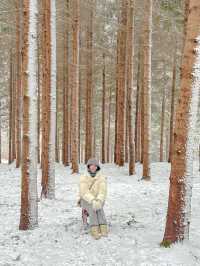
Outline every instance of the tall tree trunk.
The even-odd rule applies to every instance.
[[[102,79],[102,163],[105,163],[106,160],[105,155],[106,157],[105,142],[105,115],[106,109],[105,111],[106,101],[106,92],[105,69],[105,53],[103,53],[103,62]]]
[[[150,153],[151,131],[151,49],[152,21],[152,0],[148,0],[150,1],[145,1],[145,11],[144,18],[145,16],[144,27],[144,41],[143,39],[144,47],[143,53],[144,59],[144,67],[143,72],[144,70],[143,83],[144,96],[143,98],[144,118],[143,147],[143,179],[146,180],[150,180],[151,176],[150,169]]]
[[[92,152],[92,157],[95,157],[96,155],[96,130],[94,127],[93,132],[92,146],[93,149]]]
[[[38,225],[38,214],[37,191],[37,73],[37,9],[37,0],[24,0],[23,3],[24,27],[22,60],[23,78],[23,117],[22,162],[22,179],[21,202],[21,212],[19,229],[22,230],[32,229]]]
[[[23,1],[19,0],[16,3],[17,15],[16,34],[16,46],[17,52],[16,50],[17,60],[17,73],[16,96],[16,168],[20,167],[21,161],[21,127],[22,119],[21,115],[22,111],[21,107],[22,105],[22,88],[21,84],[22,80],[21,57],[22,36],[23,25],[22,22],[22,2]]]
[[[166,130],[165,135],[165,140],[166,138],[165,145],[165,155],[166,153],[165,157],[166,162],[168,160],[169,150],[169,130]]]
[[[143,163],[144,151],[143,153],[144,149],[144,134],[145,136],[144,127],[144,82],[143,80],[144,70],[142,70],[141,85],[140,99],[141,101],[140,107],[141,113],[141,163]]]
[[[174,143],[170,179],[170,184],[168,205],[167,218],[164,238],[162,244],[167,246],[174,242],[182,241],[189,238],[189,231],[191,211],[191,201],[193,177],[194,144],[195,131],[195,127],[197,116],[197,112],[199,97],[199,90],[200,78],[199,74],[200,68],[200,4],[199,0],[191,0],[189,3],[189,9],[186,30],[186,34],[183,57],[181,71],[180,95],[176,111],[176,115],[174,133]]]
[[[138,62],[137,79],[137,83],[136,102],[136,107],[135,126],[135,152],[136,162],[140,162],[141,160],[141,106],[142,102],[141,95],[142,73],[142,63],[141,65],[142,60],[142,56],[141,41],[140,43],[140,48],[138,58]]]
[[[57,68],[56,63],[56,0],[51,0],[50,5],[51,10],[50,15],[50,21],[51,51],[51,63],[50,70],[51,68],[50,91],[50,107],[51,105],[50,114],[50,128],[49,149],[49,171],[48,190],[48,198],[52,198],[51,199],[55,197],[55,153],[56,131],[56,97],[57,95],[56,90],[57,92],[56,80],[57,76],[56,71]]]
[[[64,65],[64,78],[65,76],[64,83],[64,87],[63,106],[63,142],[62,146],[63,146],[62,152],[62,156],[63,164],[68,167],[69,163],[69,126],[70,116],[71,112],[69,112],[69,31],[68,24],[67,22],[66,31],[64,42],[64,49],[65,57],[64,55],[65,60]],[[67,0],[67,17],[69,20],[69,0]]]
[[[2,131],[2,105],[0,100],[0,165],[2,162],[2,137],[1,139]]]
[[[187,30],[188,15],[189,9],[189,4],[190,0],[185,0],[184,3],[184,18],[183,33],[183,42],[182,53],[182,57],[184,53],[184,46]],[[182,59],[183,61],[183,56]]]
[[[119,154],[118,150],[117,139],[118,133],[117,135],[118,123],[118,95],[119,91],[118,86],[118,81],[119,65],[119,38],[120,36],[119,31],[118,29],[117,36],[117,43],[116,60],[116,84],[115,101],[115,135],[114,152],[114,163],[117,164],[118,158],[118,154]]]
[[[14,60],[13,61],[13,82],[12,91],[13,89],[12,96],[12,160],[13,162],[16,158],[16,126],[16,83],[16,70],[17,72],[16,63],[16,53],[13,53]]]
[[[13,161],[12,154],[12,127],[13,111],[13,104],[12,106],[13,100],[12,101],[13,95],[13,69],[12,50],[10,52],[10,71],[9,92],[9,157],[8,162],[10,165]]]
[[[42,187],[41,196],[47,197],[51,199],[55,197],[55,141],[56,133],[55,135],[56,127],[56,13],[55,0],[45,0],[43,8],[43,21],[44,25],[43,38],[43,78],[42,105],[43,109],[42,113],[43,117],[42,122],[42,134],[43,147],[42,156],[43,156],[42,163]]]
[[[58,119],[58,80],[57,78],[56,85],[56,129],[55,144],[55,160],[58,164],[60,160],[60,154],[59,139],[59,134]]]
[[[72,62],[71,66],[72,86],[72,118],[72,169],[73,173],[78,173],[79,169],[78,165],[79,161],[79,148],[78,146],[79,142],[78,138],[79,134],[78,134],[79,112],[79,45],[80,23],[80,4],[79,0],[74,0],[73,3],[73,12],[72,33]]]
[[[128,109],[129,108],[128,105],[128,78],[126,82],[127,83],[126,88],[126,95],[125,100],[126,98],[125,107],[125,137],[124,135],[125,139],[125,162],[128,163],[129,159],[129,134],[128,119],[129,119],[128,116],[129,116],[128,113],[129,112]]]
[[[42,26],[43,30],[42,35],[42,72],[43,76],[42,81],[42,124],[41,122],[42,130],[42,152],[41,157],[42,165],[41,163],[42,169],[42,189],[41,196],[47,197],[48,189],[48,164],[49,158],[48,160],[49,152],[48,144],[49,142],[50,120],[50,31],[49,27],[50,23],[50,9],[49,4],[47,0],[46,0],[42,2]]]
[[[161,126],[160,141],[160,162],[163,162],[164,158],[164,134],[165,118],[165,112],[166,98],[165,94],[166,94],[165,90],[166,91],[165,85],[164,84],[163,92],[162,103],[161,118]]]
[[[93,57],[93,1],[95,0],[90,0],[89,20],[87,28],[87,68],[86,93],[86,117],[85,121],[86,125],[85,148],[85,164],[89,158],[92,157],[92,152],[93,154],[92,147],[92,139],[93,141],[92,132],[92,123],[92,83],[93,77],[92,73]]]
[[[37,75],[38,81],[37,79],[38,89],[38,93],[37,104],[38,108],[37,115],[38,115],[37,122],[38,138],[38,142],[37,140],[38,146],[37,150],[38,152],[38,163],[40,163],[40,113],[41,103],[40,105],[41,99],[40,101],[41,93],[41,87],[40,89],[41,80],[40,69],[41,71],[40,64],[40,52],[39,54],[40,48],[40,36],[39,31],[40,33],[39,26],[39,22],[38,20],[37,30],[38,34],[37,35],[37,47],[38,51],[37,60]]]
[[[172,153],[174,142],[173,136],[174,124],[174,115],[175,101],[175,97],[176,81],[176,50],[174,56],[173,73],[172,83],[171,98],[171,103],[170,120],[170,136],[169,153],[168,162],[171,162],[172,160]]]
[[[129,146],[129,175],[131,175],[135,174],[135,148],[134,137],[132,120],[132,115],[133,111],[132,108],[133,88],[133,54],[134,56],[133,41],[134,37],[133,32],[133,28],[134,8],[134,0],[128,0],[127,11],[128,11],[127,16],[127,99],[128,111],[127,109],[128,115],[128,122],[127,120],[128,126]]]
[[[79,101],[79,110],[78,119],[79,117],[78,126],[78,147],[79,163],[81,163],[81,117],[82,119],[81,114],[81,105],[82,89],[82,83],[81,85],[82,79],[81,70],[80,66],[81,62],[80,59],[81,61],[81,56],[80,54],[82,53],[79,53],[79,93],[78,97]],[[81,52],[81,45],[79,41],[79,48]]]
[[[112,87],[110,87],[109,97],[108,116],[108,125],[107,140],[107,161],[108,163],[111,162],[110,153],[110,137],[111,121],[111,110],[112,94]]]
[[[119,34],[119,39],[118,46],[119,44],[118,59],[118,72],[117,83],[118,81],[117,90],[118,90],[117,97],[117,128],[116,135],[117,133],[116,142],[116,150],[117,154],[116,157],[116,162],[119,166],[123,166],[124,164],[124,149],[125,149],[124,145],[125,137],[124,139],[125,125],[125,100],[126,78],[126,35],[127,13],[127,1],[125,1],[121,0],[121,13],[119,19],[119,29],[118,36]]]
[[[200,144],[199,146],[199,172],[200,170]]]

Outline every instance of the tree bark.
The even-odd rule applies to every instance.
[[[168,162],[171,162],[172,160],[172,153],[174,142],[173,136],[174,124],[174,115],[175,101],[175,97],[176,81],[176,51],[174,55],[173,73],[172,83],[171,96],[171,103],[170,120],[170,138],[169,153]]]
[[[141,162],[141,123],[142,125],[141,116],[141,111],[142,100],[141,96],[142,84],[142,63],[141,65],[142,60],[142,56],[141,41],[140,42],[140,49],[138,55],[138,62],[137,79],[137,83],[136,102],[136,106],[135,125],[135,152],[136,162]]]
[[[161,126],[160,141],[160,162],[163,162],[164,160],[164,135],[165,119],[165,113],[166,109],[165,111],[166,99],[166,94],[165,96],[166,92],[165,93],[166,89],[165,86],[164,84],[163,93],[162,101],[161,120]]]
[[[86,117],[85,121],[86,125],[86,131],[85,129],[86,134],[85,139],[85,164],[89,158],[92,157],[93,150],[92,149],[93,140],[92,133],[92,123],[92,83],[93,77],[92,73],[93,59],[93,1],[95,0],[90,0],[89,20],[87,28],[87,69],[86,92]]]
[[[2,162],[2,137],[1,139],[2,131],[2,105],[0,100],[0,165]]]
[[[111,162],[110,149],[111,151],[110,146],[110,139],[111,123],[111,111],[112,95],[112,87],[110,87],[109,97],[108,110],[108,125],[107,140],[107,161],[108,163]]]
[[[79,45],[80,23],[80,4],[79,0],[74,0],[73,3],[73,11],[72,32],[72,62],[71,66],[72,86],[72,139],[72,172],[74,173],[78,173],[79,171],[78,162],[79,164],[79,142],[78,138],[79,134],[78,134],[79,112]]]
[[[41,77],[40,70],[41,72],[40,61],[40,37],[39,22],[38,20],[37,31],[37,47],[38,51],[37,60],[37,68],[38,86],[38,95],[37,102],[38,110],[37,112],[38,116],[37,120],[38,132],[38,149],[37,147],[38,155],[38,163],[40,163],[40,123],[40,116],[41,100],[41,85],[40,87],[41,81]]]
[[[162,243],[164,246],[168,246],[172,243],[182,241],[189,238],[189,231],[191,211],[191,199],[192,191],[193,171],[194,149],[195,126],[197,117],[197,112],[199,97],[199,90],[200,78],[199,74],[200,68],[200,4],[199,0],[191,0],[189,4],[189,9],[186,30],[186,34],[181,71],[181,75],[180,94],[176,111],[174,134],[174,144],[170,177],[170,184],[168,205],[167,218],[164,238]]]
[[[134,37],[133,32],[133,28],[134,8],[134,0],[128,0],[127,21],[127,99],[128,111],[127,109],[128,115],[128,122],[127,120],[128,126],[129,146],[129,175],[131,175],[135,174],[135,147],[133,130],[132,115],[133,111],[132,108],[133,88],[133,55],[134,57],[133,41]]]
[[[102,79],[102,163],[105,163],[106,161],[106,157],[105,159],[106,154],[105,145],[105,115],[106,109],[105,111],[106,101],[106,92],[105,75],[105,53],[103,53],[103,62]]]
[[[56,13],[55,0],[45,0],[43,4],[43,25],[44,29],[43,34],[43,75],[42,98],[42,138],[43,143],[42,160],[42,186],[41,197],[43,196],[52,200],[55,196],[55,141],[56,133],[55,135],[56,125]]]
[[[144,38],[143,42],[144,46],[144,55],[143,53],[144,59],[144,67],[143,72],[144,70],[143,83],[143,90],[144,94],[143,98],[144,120],[143,144],[143,179],[146,180],[150,180],[151,176],[150,169],[150,153],[151,131],[151,45],[152,23],[152,0],[148,0],[150,1],[145,1],[145,11],[144,18],[145,16],[144,27]]]
[[[22,18],[22,2],[23,1],[19,0],[16,3],[17,14],[16,33],[16,50],[17,59],[16,57],[17,65],[17,72],[16,97],[16,167],[19,168],[21,163],[21,127],[22,119],[21,115],[22,111],[21,105],[22,107],[22,85],[21,87],[22,79],[21,59],[22,39],[22,33],[23,29]]]
[[[22,66],[23,74],[23,123],[22,156],[22,179],[21,202],[21,209],[19,230],[23,230],[32,229],[38,225],[38,214],[37,191],[37,73],[37,9],[37,0],[24,0],[23,3],[24,28],[23,41]]]
[[[115,101],[115,136],[114,153],[114,163],[117,164],[118,158],[118,153],[119,155],[118,150],[117,139],[118,133],[117,135],[118,123],[118,95],[119,91],[118,86],[118,79],[119,63],[119,31],[118,29],[117,36],[117,44],[116,61],[116,84]]]
[[[16,65],[16,53],[14,52],[12,56],[13,56],[13,72],[12,70],[13,75],[12,96],[12,134],[12,160],[13,162],[16,158],[16,126],[16,89],[17,85],[16,78],[16,70],[17,72]]]
[[[119,166],[123,166],[124,164],[125,134],[124,135],[125,129],[125,120],[124,122],[125,116],[125,100],[126,78],[126,35],[127,13],[127,1],[123,1],[121,0],[121,13],[119,18],[118,43],[119,47],[117,48],[119,49],[118,54],[118,68],[117,75],[118,73],[117,80],[118,84],[117,85],[117,110],[116,114],[117,118],[116,143],[116,162]]]
[[[72,112],[69,112],[69,78],[69,31],[68,24],[67,22],[66,31],[64,42],[64,49],[65,57],[64,55],[65,60],[64,65],[64,87],[63,106],[63,142],[62,157],[63,163],[65,166],[69,166],[69,129],[70,113]],[[69,0],[67,0],[67,10],[68,14],[67,17],[69,20]]]
[[[9,79],[10,77],[9,86],[9,157],[8,162],[10,165],[13,161],[12,154],[12,127],[13,111],[13,104],[12,106],[13,100],[12,101],[13,95],[13,68],[12,64],[13,66],[12,55],[12,49],[10,52],[10,75]]]

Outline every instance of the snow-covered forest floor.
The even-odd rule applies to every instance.
[[[39,202],[39,227],[34,230],[24,232],[18,230],[20,205],[20,169],[15,169],[14,165],[9,166],[5,164],[0,165],[0,265],[50,266],[75,265],[100,265],[109,266],[113,265],[150,266],[187,266],[200,265],[200,177],[197,164],[195,164],[192,206],[192,218],[190,230],[190,241],[183,244],[178,244],[166,249],[159,246],[163,236],[166,216],[168,196],[170,164],[164,163],[152,163],[152,182],[141,181],[141,165],[137,165],[137,175],[129,177],[127,167],[121,168],[111,164],[103,165],[103,171],[108,177],[108,195],[105,210],[110,230],[108,238],[103,238],[94,241],[89,234],[83,230],[81,218],[81,209],[76,205],[79,175],[70,175],[70,169],[60,165],[56,165],[56,200],[43,200]],[[38,178],[38,194],[40,194],[40,178]],[[80,172],[84,172],[83,164]]]

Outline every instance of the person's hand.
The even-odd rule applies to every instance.
[[[92,206],[95,211],[101,209],[102,208],[102,204],[101,200],[94,199],[92,202]]]

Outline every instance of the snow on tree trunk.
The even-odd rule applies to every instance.
[[[189,231],[191,211],[192,184],[193,174],[194,145],[195,127],[197,116],[197,111],[199,98],[200,78],[200,2],[197,0],[191,0],[190,2],[186,30],[186,34],[183,57],[182,61],[181,74],[180,94],[176,112],[174,135],[174,145],[170,178],[170,184],[168,206],[167,218],[164,238],[162,244],[166,246],[174,242],[181,241],[189,238]]]
[[[37,73],[37,25],[37,0],[24,0],[24,34],[23,38],[24,40],[23,59],[22,63],[23,69],[23,136],[22,143],[23,141],[22,150],[22,180],[21,203],[21,210],[20,223],[19,227],[21,230],[25,230],[33,228],[38,225],[38,214],[37,191]]]

